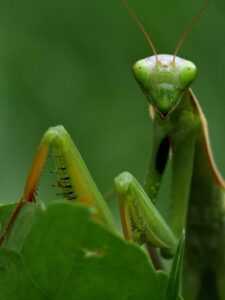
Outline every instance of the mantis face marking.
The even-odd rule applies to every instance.
[[[136,80],[139,84],[141,88],[144,92],[149,102],[162,118],[167,118],[172,113],[179,103],[183,95],[187,90],[195,78],[197,73],[197,69],[195,65],[191,62],[181,58],[170,55],[163,55],[157,55],[157,60],[155,55],[143,59],[136,62],[133,67],[133,73]]]

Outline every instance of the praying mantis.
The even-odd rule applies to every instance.
[[[206,295],[211,299],[225,299],[224,280],[225,276],[224,255],[225,244],[224,233],[224,182],[214,164],[210,148],[205,118],[193,93],[189,88],[196,76],[196,66],[192,63],[176,56],[183,41],[178,46],[174,55],[158,55],[149,37],[145,34],[154,53],[151,57],[138,61],[133,68],[133,75],[149,101],[154,125],[154,142],[151,160],[145,184],[144,189],[128,171],[121,174],[115,179],[115,186],[119,196],[120,208],[123,231],[126,239],[131,239],[141,244],[147,244],[153,257],[154,251],[153,247],[162,249],[161,253],[162,257],[173,257],[184,228],[186,228],[186,250],[184,264],[183,281],[184,295],[188,295],[188,299],[206,299]],[[32,164],[24,189],[24,193],[19,202],[0,238],[2,244],[24,203],[35,201],[35,193],[43,167],[50,150],[54,155],[59,186],[65,198],[92,208],[92,214],[95,219],[114,231],[114,222],[111,214],[104,200],[90,175],[84,162],[66,130],[61,125],[49,129],[43,137]],[[168,225],[153,205],[156,200],[167,161],[170,155],[172,162],[172,176],[170,218]],[[152,258],[156,268],[161,268],[160,263]],[[143,32],[145,32],[140,22],[130,10]]]

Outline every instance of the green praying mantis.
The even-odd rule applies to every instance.
[[[150,114],[153,120],[154,140],[149,169],[143,188],[130,173],[124,172],[115,179],[115,187],[118,194],[122,226],[125,238],[129,240],[133,240],[140,244],[147,244],[155,268],[161,268],[161,257],[170,258],[174,256],[180,239],[185,228],[186,238],[183,277],[183,292],[186,299],[225,299],[225,200],[224,195],[225,183],[221,177],[214,163],[210,147],[205,118],[196,98],[190,88],[197,74],[196,66],[191,62],[176,56],[186,36],[190,31],[210,1],[205,3],[183,36],[173,55],[159,55],[139,20],[125,0],[126,6],[144,34],[155,55],[138,61],[133,65],[133,72],[134,76],[150,103]],[[35,192],[46,160],[50,151],[55,159],[58,183],[64,197],[70,201],[76,202],[91,208],[91,214],[99,222],[114,231],[114,221],[110,211],[94,182],[85,164],[71,138],[63,126],[57,126],[49,129],[42,138],[28,175],[23,194],[0,237],[0,245],[3,244],[20,210],[25,202],[35,202]],[[168,159],[172,160],[170,216],[169,225],[154,206],[159,190],[163,175]],[[160,255],[155,248],[161,248]]]

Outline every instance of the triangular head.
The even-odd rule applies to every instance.
[[[183,95],[188,89],[195,78],[197,73],[197,69],[194,63],[176,56],[174,60],[174,55],[166,55],[162,54],[160,55],[147,57],[136,62],[133,67],[133,73],[136,80],[147,97],[148,101],[152,105],[156,112],[160,114],[161,117],[166,118],[173,112],[179,103]]]

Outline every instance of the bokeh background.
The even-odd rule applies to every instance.
[[[152,143],[151,124],[149,119],[147,101],[132,77],[131,68],[136,60],[152,54],[142,34],[119,0],[20,0],[5,0],[0,2],[0,151],[1,181],[0,196],[1,202],[14,201],[20,197],[30,164],[42,135],[49,126],[62,124],[67,128],[83,156],[96,182],[103,194],[113,190],[113,178],[123,170],[130,170],[140,181],[144,179]],[[198,66],[199,74],[193,88],[205,113],[208,120],[210,136],[215,159],[223,175],[225,175],[225,97],[224,93],[225,77],[225,2],[221,0],[214,0],[197,25],[188,37],[179,54],[183,57],[192,60]],[[193,16],[202,4],[204,0],[129,0],[131,4],[152,38],[159,53],[172,53]],[[49,172],[54,166],[47,164],[40,187],[39,196],[43,199],[53,199],[57,191],[50,186],[57,180]],[[169,197],[166,191],[163,197]]]

